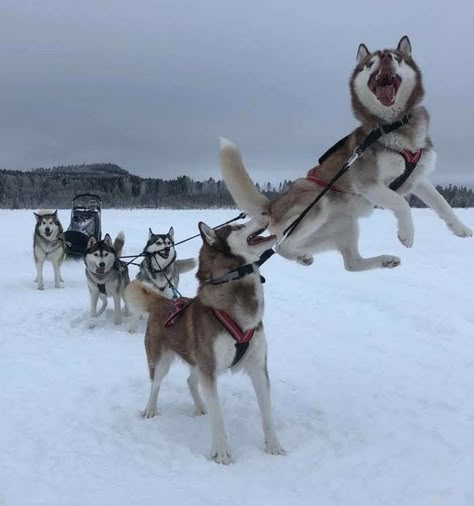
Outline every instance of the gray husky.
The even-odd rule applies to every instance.
[[[61,288],[62,279],[60,269],[64,258],[65,248],[63,229],[57,215],[57,211],[39,210],[34,214],[36,218],[36,223],[33,242],[34,258],[37,274],[36,280],[38,289],[44,290],[43,271],[43,266],[46,259],[53,264],[55,283],[55,288]]]
[[[196,266],[196,261],[192,258],[181,260],[176,260],[176,253],[174,245],[174,230],[172,226],[167,234],[154,234],[150,227],[148,240],[144,250],[146,255],[141,263],[136,279],[150,283],[162,293],[162,295],[168,298],[173,298],[175,294],[172,287],[178,288],[180,274],[190,271]]]
[[[236,204],[250,215],[266,214],[271,218],[270,229],[280,240],[284,231],[317,196],[371,131],[383,124],[388,125],[398,121],[405,125],[379,138],[308,214],[291,236],[282,242],[278,252],[287,258],[309,266],[313,261],[313,254],[325,250],[338,250],[343,257],[345,268],[350,271],[360,271],[377,268],[393,268],[400,264],[399,257],[387,255],[365,258],[360,255],[358,244],[359,232],[358,217],[370,215],[375,205],[390,210],[394,213],[398,223],[398,238],[405,247],[412,247],[414,239],[414,228],[411,210],[404,196],[414,194],[431,207],[457,237],[472,237],[472,230],[463,224],[426,176],[434,170],[436,155],[428,132],[429,118],[427,111],[421,104],[424,93],[421,73],[412,56],[409,39],[404,35],[396,48],[370,52],[364,44],[359,45],[356,65],[350,80],[350,90],[354,115],[360,122],[360,126],[336,145],[305,178],[296,180],[290,189],[272,202],[256,190],[245,169],[238,148],[228,141],[221,141],[221,166],[224,179]]]
[[[96,318],[104,312],[107,306],[107,297],[112,297],[114,301],[114,322],[117,326],[121,324],[121,299],[123,298],[125,290],[130,281],[128,269],[118,258],[121,254],[123,249],[125,239],[124,235],[121,231],[117,236],[113,244],[110,235],[107,233],[103,240],[98,241],[95,237],[91,236],[84,254],[84,260],[86,267],[86,276],[90,293],[90,314],[91,318]],[[97,312],[97,303],[100,296],[102,306]],[[125,316],[129,315],[128,307],[125,301]]]

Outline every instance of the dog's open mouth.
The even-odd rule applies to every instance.
[[[401,82],[401,78],[397,74],[393,73],[391,66],[384,65],[371,74],[368,84],[369,88],[376,96],[379,101],[385,106],[390,106],[394,104]]]
[[[248,245],[252,246],[256,246],[270,241],[274,241],[277,237],[275,235],[271,235],[267,236],[264,237],[259,234],[261,234],[265,231],[267,227],[266,227],[259,229],[248,236],[247,241]]]
[[[159,251],[158,250],[158,254],[164,259],[168,259],[168,258],[170,254],[170,248],[165,248]]]
[[[96,266],[96,274],[103,275],[105,272],[105,267],[100,267]]]
[[[52,231],[51,230],[49,231],[45,231],[44,233],[46,237],[50,237],[52,235]]]

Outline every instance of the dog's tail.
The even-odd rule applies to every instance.
[[[187,258],[189,259],[177,260],[176,262],[176,266],[180,274],[185,273],[195,268],[197,264],[196,260],[193,258]]]
[[[226,139],[221,138],[220,143],[220,154],[221,170],[223,178],[232,197],[237,206],[243,211],[251,216],[258,215],[268,211],[270,202],[268,198],[261,193],[256,189],[245,168],[242,160],[240,152],[236,145]]]
[[[140,281],[132,281],[127,287],[125,293],[125,299],[132,310],[133,311],[139,313],[149,313],[153,305],[160,301],[167,299],[159,292],[149,285]]]
[[[125,237],[123,232],[121,230],[115,239],[114,244],[113,246],[116,253],[116,256],[121,256],[122,254],[123,249],[125,241]]]

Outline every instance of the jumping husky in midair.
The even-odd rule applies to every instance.
[[[312,201],[351,156],[355,148],[380,124],[388,125],[408,118],[408,123],[383,136],[365,152],[326,195],[318,202],[288,239],[282,242],[278,251],[284,257],[309,266],[313,261],[313,254],[325,250],[338,250],[343,257],[345,268],[350,271],[360,271],[377,268],[392,268],[401,264],[397,256],[382,255],[363,259],[358,247],[359,230],[358,217],[370,215],[375,205],[391,210],[397,219],[399,240],[405,247],[412,247],[414,239],[414,228],[411,210],[404,196],[414,194],[434,210],[457,237],[472,237],[472,230],[461,222],[449,205],[426,177],[434,170],[436,156],[428,131],[429,117],[425,108],[420,105],[424,94],[421,71],[413,60],[409,38],[404,35],[396,48],[370,52],[364,44],[359,45],[356,66],[349,81],[353,112],[361,125],[337,145],[306,178],[296,180],[289,190],[272,202],[257,191],[245,169],[238,148],[227,140],[221,140],[221,165],[223,177],[237,206],[250,215],[268,214],[270,218],[270,230],[281,239],[284,231]]]
[[[210,413],[212,432],[211,458],[220,463],[227,464],[231,461],[217,390],[217,376],[227,370],[244,370],[250,376],[257,396],[262,418],[266,452],[275,455],[284,453],[275,431],[271,410],[270,387],[267,369],[267,346],[262,322],[264,305],[261,279],[257,267],[244,277],[220,284],[215,284],[220,277],[235,269],[258,260],[260,255],[275,243],[276,236],[260,237],[267,225],[262,219],[250,221],[243,225],[230,225],[214,230],[203,223],[199,224],[203,245],[200,252],[197,278],[199,282],[198,295],[187,301],[188,306],[183,309],[182,301],[171,301],[147,283],[133,281],[126,290],[126,297],[132,309],[150,313],[145,338],[145,345],[151,384],[149,400],[143,415],[147,418],[155,416],[160,386],[174,358],[179,357],[189,365],[191,373],[187,382],[198,414]],[[205,404],[200,396],[199,385],[204,395]]]
[[[90,315],[91,319],[95,319],[103,313],[107,306],[107,298],[112,297],[114,301],[114,323],[119,326],[122,320],[121,311],[121,300],[124,296],[125,290],[130,281],[128,267],[122,264],[118,257],[121,255],[125,240],[124,235],[121,231],[117,236],[113,244],[110,235],[106,234],[103,240],[98,240],[93,236],[90,237],[84,256],[84,260],[86,267],[86,275],[88,286],[90,293]],[[97,312],[97,304],[100,296],[101,302],[101,307]],[[128,307],[125,301],[125,316],[129,315]]]
[[[33,244],[34,258],[37,274],[36,280],[38,290],[44,290],[43,269],[43,265],[46,260],[51,262],[54,270],[55,288],[61,288],[62,279],[60,269],[64,258],[65,250],[65,246],[63,230],[56,211],[43,210],[39,210],[34,213],[36,220]]]
[[[192,258],[178,260],[174,244],[174,230],[172,226],[167,234],[154,234],[150,227],[148,240],[144,249],[145,257],[141,263],[139,271],[136,278],[141,281],[145,281],[150,283],[162,293],[166,298],[172,298],[176,295],[174,289],[178,288],[180,275],[195,268],[197,262]]]

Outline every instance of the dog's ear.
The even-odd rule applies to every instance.
[[[154,235],[151,228],[149,228],[149,235],[148,239],[152,239],[150,238]]]
[[[365,44],[361,43],[359,46],[357,53],[356,61],[357,63],[358,64],[368,56],[370,55],[370,52]]]
[[[35,217],[38,224],[41,223],[42,217],[43,216],[35,212],[33,213]]]
[[[107,233],[104,238],[104,241],[107,246],[112,247],[113,247],[113,243],[110,235]]]
[[[204,223],[200,221],[198,225],[203,241],[206,243],[211,246],[216,242],[217,237],[214,230]]]
[[[410,57],[412,49],[411,48],[411,44],[409,38],[405,34],[400,40],[398,44],[397,49],[399,51],[406,57]]]
[[[95,237],[94,236],[90,236],[87,245],[87,249],[88,249],[95,245],[97,241]]]
[[[58,217],[57,214],[57,210],[55,210],[52,214],[53,217],[56,221]]]
[[[168,236],[172,239],[170,240],[174,241],[174,228],[172,227],[170,227],[168,234]]]

